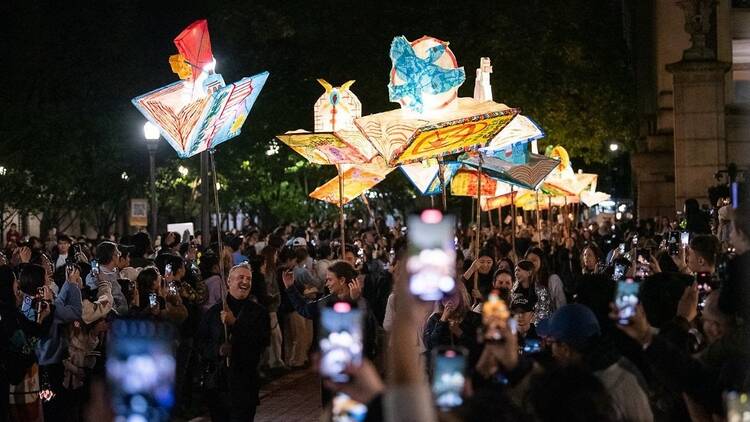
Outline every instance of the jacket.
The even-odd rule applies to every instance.
[[[229,389],[234,392],[241,391],[250,392],[257,405],[258,401],[258,394],[260,387],[258,368],[262,354],[270,342],[270,320],[267,310],[262,306],[249,299],[238,300],[227,294],[227,304],[237,320],[229,329],[229,341],[231,348],[230,364],[227,372]],[[201,322],[196,339],[197,346],[204,363],[208,366],[217,367],[224,364],[224,359],[219,354],[219,348],[225,342],[224,329],[220,316],[223,306],[220,302],[210,308]]]
[[[46,365],[60,363],[67,348],[67,336],[64,330],[67,324],[81,319],[82,311],[82,301],[80,288],[67,280],[54,301],[54,319],[48,335],[42,338],[37,346],[36,352],[39,365]]]

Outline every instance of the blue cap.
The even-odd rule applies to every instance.
[[[551,317],[541,321],[537,324],[536,329],[538,334],[544,337],[549,337],[557,341],[568,344],[575,347],[580,347],[584,345],[587,340],[600,334],[600,327],[597,319],[593,312],[586,306],[579,304],[569,304],[561,307],[553,313]]]

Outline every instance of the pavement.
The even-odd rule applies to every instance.
[[[255,422],[269,422],[273,421],[296,422],[319,421],[322,412],[321,399],[321,386],[318,374],[310,369],[303,369],[294,371],[270,382],[262,387],[260,393],[260,403],[256,413]],[[210,418],[206,416],[190,419],[190,422],[210,422]]]

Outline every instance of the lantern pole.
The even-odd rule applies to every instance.
[[[341,239],[341,254],[340,256],[341,260],[344,260],[345,254],[345,225],[344,202],[344,188],[343,173],[340,164],[337,164],[339,187],[339,200]]]

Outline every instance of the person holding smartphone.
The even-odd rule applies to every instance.
[[[168,283],[173,280],[171,275],[163,279],[156,267],[147,267],[140,272],[136,281],[138,293],[138,305],[131,313],[131,315],[167,320],[177,323],[182,323],[187,317],[187,310],[183,304],[179,293],[170,292],[163,285],[164,280]]]
[[[41,339],[36,349],[38,362],[40,366],[40,374],[44,381],[40,391],[45,394],[43,404],[46,420],[53,420],[63,414],[66,402],[62,385],[64,370],[62,362],[63,357],[67,350],[67,336],[66,329],[68,324],[81,319],[82,311],[82,298],[81,291],[82,281],[79,266],[72,264],[67,264],[65,269],[66,273],[66,280],[53,302],[42,302],[43,306],[47,307],[53,304],[53,322],[48,334]]]
[[[92,270],[86,278],[86,285],[92,290],[96,288],[99,281],[109,282],[112,295],[114,301],[113,308],[118,315],[123,316],[128,313],[128,302],[118,282],[117,281],[120,277],[117,267],[119,263],[120,252],[116,244],[110,241],[104,241],[99,244],[96,249],[96,257],[98,268],[97,272],[93,270],[94,265],[92,260]]]
[[[363,344],[365,357],[374,358],[378,351],[376,333],[378,322],[367,303],[366,299],[362,298],[362,283],[357,277],[357,273],[352,265],[344,261],[337,261],[328,268],[325,282],[327,288],[330,293],[315,301],[307,302],[300,292],[294,285],[294,274],[290,268],[282,272],[282,279],[287,295],[295,310],[305,318],[317,321],[320,313],[320,304],[335,301],[363,301],[365,305],[365,331]]]

